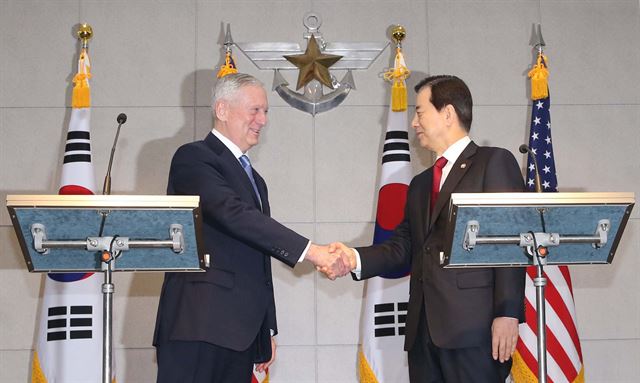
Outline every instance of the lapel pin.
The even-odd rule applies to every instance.
[[[466,167],[466,163],[462,163],[460,166],[461,169],[465,169]]]

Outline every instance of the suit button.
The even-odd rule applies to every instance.
[[[419,277],[418,280],[421,284],[423,282],[423,278],[421,277]]]

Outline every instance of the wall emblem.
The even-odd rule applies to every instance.
[[[303,17],[303,24],[308,31],[302,35],[307,42],[306,50],[302,50],[299,44],[287,42],[264,42],[234,43],[228,26],[224,45],[228,49],[233,45],[237,46],[260,70],[274,70],[273,90],[277,92],[283,100],[293,107],[313,115],[333,109],[344,101],[351,90],[356,88],[352,73],[353,70],[366,70],[373,63],[389,43],[369,43],[365,42],[347,43],[339,42],[335,43],[327,42],[319,31],[323,19],[316,13],[310,12]],[[289,88],[289,84],[280,72],[286,70],[298,70],[298,77],[295,91]],[[330,71],[346,71],[340,82]],[[329,91],[325,95],[325,87]]]

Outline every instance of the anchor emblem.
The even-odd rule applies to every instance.
[[[228,25],[224,45],[228,49],[235,44],[260,70],[274,70],[273,90],[290,106],[313,115],[333,109],[344,101],[352,89],[356,89],[352,71],[367,69],[390,43],[327,43],[319,31],[323,19],[316,13],[310,12],[303,17],[303,24],[308,30],[302,35],[307,41],[307,49],[303,52],[299,44],[284,42],[234,43]],[[303,88],[302,93],[288,88],[289,84],[280,71],[281,70],[299,70],[296,90]],[[346,73],[339,82],[329,69],[346,70]],[[324,87],[330,89],[330,93],[324,94]]]

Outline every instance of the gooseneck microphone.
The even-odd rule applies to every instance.
[[[111,171],[116,147],[120,131],[121,126],[125,123],[127,119],[127,115],[121,112],[117,117],[118,126],[111,151],[107,172],[104,181],[102,195],[111,195]]]
[[[542,191],[542,188],[540,175],[538,170],[538,166],[535,155],[529,146],[525,144],[523,144],[519,147],[519,151],[523,154],[528,153],[528,154],[531,159],[534,166],[535,178],[535,191],[539,193],[543,192]]]

